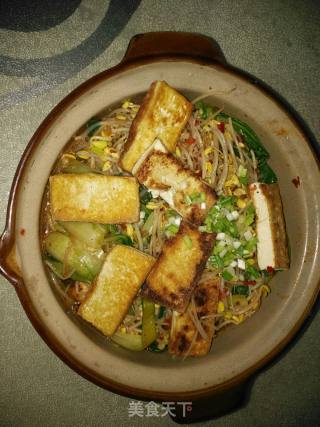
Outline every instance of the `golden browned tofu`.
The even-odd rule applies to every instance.
[[[142,252],[127,246],[118,245],[113,247],[107,256],[103,266],[91,291],[78,309],[78,313],[82,318],[90,323],[107,336],[113,335],[127,313],[134,298],[137,294],[147,275],[155,262],[154,258]]]
[[[200,225],[206,217],[209,210],[214,204],[216,200],[215,191],[190,170],[183,167],[183,165],[171,154],[154,149],[146,158],[135,174],[141,184],[145,185],[149,189],[158,190],[161,197],[187,221],[196,225]]]
[[[189,304],[188,310],[184,313],[173,312],[169,342],[168,348],[170,353],[179,356],[201,356],[209,353],[214,333],[214,318],[200,318],[216,314],[219,297],[219,287],[220,279],[218,279],[201,281],[195,288],[193,296],[194,306],[192,313],[195,312],[206,335],[207,340],[200,334],[191,315],[189,313],[191,309]]]
[[[125,223],[131,223],[139,221],[139,211],[140,207],[139,196],[139,186],[137,180],[132,177],[106,176],[93,174],[58,174],[50,177],[50,197],[52,217],[56,220],[65,221],[76,221],[100,223],[104,224]]]
[[[169,151],[174,151],[178,139],[182,130],[186,124],[190,116],[192,109],[192,104],[184,97],[164,81],[154,81],[151,85],[135,118],[131,126],[126,144],[120,160],[120,166],[126,171],[131,172],[135,164],[139,159],[152,144],[156,138],[160,139]]]
[[[278,184],[253,183],[249,186],[249,190],[256,212],[256,228],[258,240],[257,247],[257,255],[259,268],[263,270],[269,267],[276,269],[287,269],[289,266],[289,259],[285,223],[283,214],[281,198]]]
[[[175,236],[164,243],[163,250],[148,277],[143,291],[143,295],[162,305],[173,309],[179,312],[184,312],[188,304],[194,289],[200,277],[213,246],[215,235],[208,233],[202,233],[196,228],[186,223],[182,223],[178,232]]]

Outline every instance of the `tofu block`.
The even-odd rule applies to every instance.
[[[179,356],[200,356],[208,354],[210,350],[214,333],[214,318],[201,319],[202,316],[207,316],[216,314],[219,297],[219,288],[220,278],[213,279],[209,279],[199,282],[195,288],[193,296],[195,311],[207,336],[208,339],[204,339],[199,332],[194,322],[189,314],[189,309],[184,313],[173,312],[168,350],[172,354]]]
[[[289,260],[285,224],[280,193],[278,184],[253,183],[249,185],[249,190],[256,212],[256,228],[258,241],[257,246],[257,255],[259,268],[263,270],[269,267],[276,269],[287,269],[289,266]]]
[[[51,212],[54,219],[61,221],[77,221],[107,224],[132,223],[139,221],[139,212],[140,208],[139,195],[139,186],[137,180],[132,177],[108,176],[93,174],[70,174],[54,175],[50,177],[50,190]]]
[[[90,323],[107,336],[113,335],[127,313],[133,300],[137,294],[147,275],[155,262],[154,258],[146,254],[131,247],[120,245],[113,247],[107,256],[101,271],[98,276],[93,286],[92,290],[78,309],[78,314],[85,320]]]
[[[190,170],[184,167],[172,154],[161,151],[155,148],[151,152],[140,166],[135,175],[141,184],[152,190],[158,190],[161,197],[187,221],[192,224],[199,225],[204,221],[210,209],[216,202],[216,195],[213,189]]]
[[[135,164],[157,137],[161,140],[169,151],[173,152],[181,132],[189,119],[192,109],[192,104],[182,95],[163,81],[154,81],[151,85],[135,118],[130,129],[128,139],[125,145],[123,153],[120,159],[120,166],[126,171],[131,172]]]
[[[188,304],[194,289],[202,273],[212,249],[216,235],[209,233],[200,233],[197,228],[182,222],[179,231],[175,236],[164,243],[163,250],[148,277],[142,292],[144,296],[159,304],[175,310],[179,312],[184,312]]]

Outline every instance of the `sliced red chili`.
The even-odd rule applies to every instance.
[[[297,177],[292,179],[292,182],[295,186],[297,189],[300,185],[300,178],[298,175]]]
[[[273,267],[269,266],[267,266],[267,272],[271,274],[275,272],[273,271],[275,271]]]
[[[255,280],[251,280],[247,281],[244,281],[243,284],[249,286],[253,286],[257,283],[256,282]]]
[[[186,144],[190,144],[190,145],[194,143],[195,143],[195,139],[191,137],[186,140],[185,141]]]
[[[224,122],[220,122],[217,126],[219,130],[223,133],[224,133],[225,129],[225,124]]]

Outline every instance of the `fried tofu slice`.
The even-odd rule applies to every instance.
[[[130,129],[128,139],[125,145],[123,153],[120,159],[120,166],[128,172],[132,172],[134,165],[155,140],[157,137],[161,140],[169,151],[173,152],[181,132],[185,126],[190,116],[192,109],[192,104],[182,95],[163,81],[154,81],[151,85],[135,118]]]
[[[202,233],[196,228],[186,223],[181,223],[179,231],[173,238],[165,241],[162,252],[146,280],[146,284],[142,291],[144,296],[162,305],[180,312],[184,312],[188,304],[194,289],[202,273],[212,249],[216,235],[209,233]]]
[[[289,259],[286,232],[285,224],[280,193],[278,184],[253,183],[249,185],[249,190],[256,212],[256,228],[258,241],[257,246],[257,255],[259,268],[263,270],[269,267],[276,269],[287,269],[289,266]]]
[[[77,221],[107,224],[132,223],[139,221],[139,212],[140,208],[139,195],[139,186],[137,180],[133,177],[108,176],[93,174],[73,174],[58,174],[50,177],[50,192],[51,212],[54,220],[65,221]]]
[[[155,262],[155,258],[135,249],[131,247],[120,245],[116,245],[111,250],[107,256],[101,271],[98,276],[93,286],[92,290],[81,304],[78,310],[78,314],[85,320],[90,323],[107,336],[112,336],[115,332],[127,313],[133,301],[145,279]]]
[[[172,154],[161,151],[155,147],[149,154],[136,172],[136,176],[139,182],[151,190],[158,190],[161,197],[187,221],[192,224],[199,225],[204,221],[210,209],[216,202],[216,195],[214,190],[189,169],[185,168]]]
[[[213,279],[201,280],[195,288],[193,296],[194,304],[189,304],[188,308],[185,313],[173,312],[168,348],[170,353],[177,356],[202,356],[207,354],[210,350],[214,333],[214,318],[200,318],[216,314],[219,297],[219,288],[220,278]],[[196,314],[206,335],[206,340],[200,333],[193,320]]]

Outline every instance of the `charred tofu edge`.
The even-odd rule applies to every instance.
[[[214,319],[204,319],[201,323],[208,336],[207,340],[202,337],[197,331],[197,329],[187,311],[181,314],[174,311],[172,315],[176,317],[172,321],[172,325],[170,333],[168,350],[172,354],[179,356],[202,356],[208,354],[210,350],[214,333]],[[209,279],[200,284],[197,284],[194,291],[194,296],[195,306],[198,318],[216,313],[219,297],[219,287],[220,277],[215,280]],[[195,333],[197,333],[197,337],[193,343]],[[215,307],[210,307],[213,303]],[[192,342],[193,342],[192,348],[190,349]],[[204,295],[205,292],[205,298],[203,301]]]
[[[158,291],[154,290],[151,283],[153,272],[161,268],[164,259],[168,258],[163,250],[149,274],[145,284],[142,289],[143,296],[144,296],[159,304],[175,310],[179,312],[184,312],[190,300],[193,291],[205,267],[207,261],[211,253],[215,238],[215,233],[199,233],[199,238],[200,248],[202,255],[200,262],[195,267],[195,273],[193,277],[190,277],[189,283],[189,287],[186,288],[181,292],[177,294],[179,300],[177,304],[172,303],[162,294]],[[189,228],[197,229],[185,223],[181,223],[179,231],[175,236],[167,240],[164,245],[167,247],[173,246],[177,239],[183,239],[188,232]],[[183,264],[185,260],[181,260],[181,268],[183,268]]]

